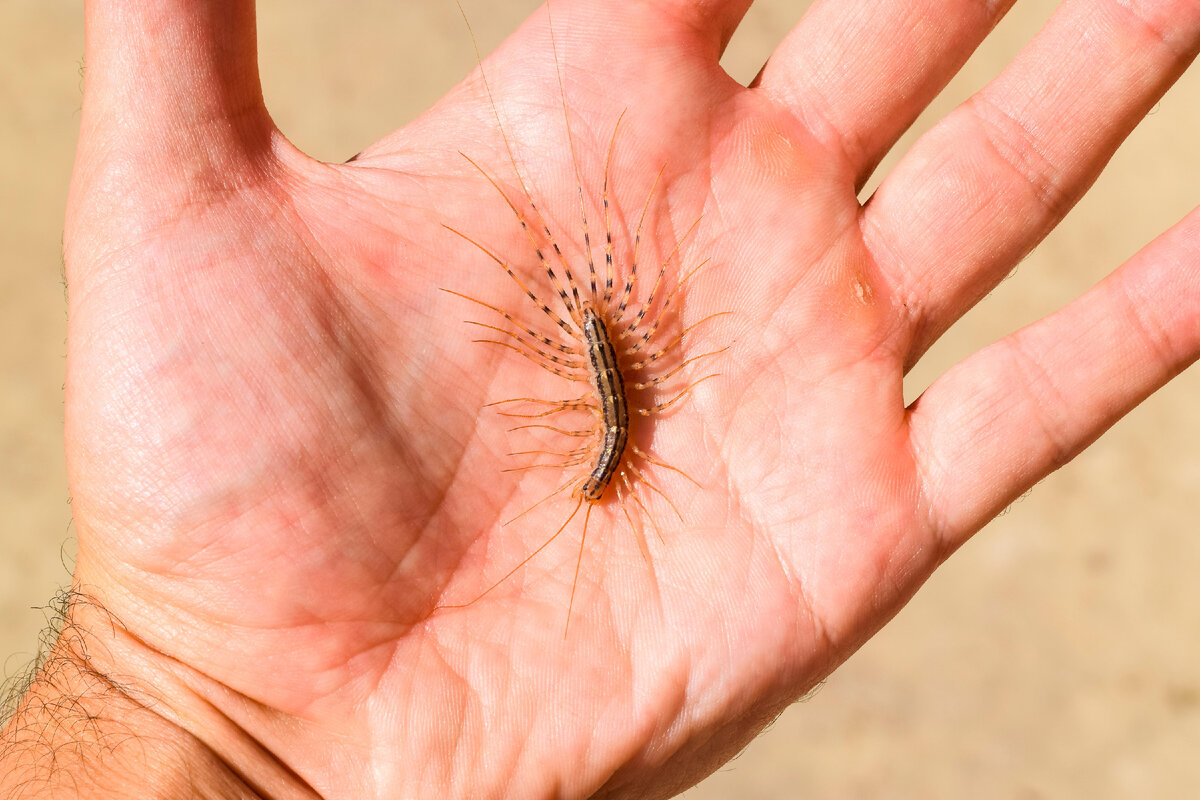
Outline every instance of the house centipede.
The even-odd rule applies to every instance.
[[[613,156],[625,111],[619,114],[607,145],[599,204],[604,223],[603,272],[598,269],[589,228],[588,212],[552,20],[547,19],[568,147],[575,175],[584,267],[576,274],[524,178],[503,125],[473,32],[479,72],[528,214],[487,170],[466,154],[462,154],[502,199],[517,220],[556,302],[548,303],[508,260],[467,233],[445,226],[495,263],[519,289],[531,311],[550,327],[550,335],[511,311],[459,291],[442,289],[493,313],[495,322],[466,321],[495,337],[474,340],[511,351],[568,382],[587,384],[587,392],[563,400],[516,396],[486,404],[491,407],[532,406],[534,410],[499,412],[504,416],[529,420],[509,432],[538,429],[587,442],[567,451],[519,450],[511,456],[552,456],[561,460],[525,464],[505,470],[510,472],[542,469],[581,470],[505,524],[511,524],[567,490],[575,501],[571,511],[554,533],[498,580],[469,602],[439,605],[439,609],[470,607],[501,585],[553,543],[583,510],[583,521],[567,612],[569,628],[592,509],[613,492],[647,562],[649,550],[629,508],[632,503],[662,540],[660,527],[636,488],[641,485],[664,501],[682,522],[683,515],[670,497],[647,476],[648,466],[671,471],[700,486],[689,474],[657,458],[635,441],[633,419],[657,417],[687,397],[698,385],[719,376],[711,372],[675,390],[668,398],[638,406],[629,392],[657,391],[691,365],[725,352],[726,347],[683,358],[656,376],[649,372],[675,355],[681,344],[699,327],[729,312],[710,313],[659,344],[660,335],[677,316],[686,284],[709,262],[705,261],[685,272],[668,291],[663,285],[671,264],[678,260],[680,248],[701,223],[698,217],[659,262],[645,299],[638,303],[640,262],[647,213],[660,188],[665,166],[656,174],[633,231],[628,268],[618,291],[610,193]],[[548,418],[576,411],[592,422],[588,427],[568,428],[548,423]]]

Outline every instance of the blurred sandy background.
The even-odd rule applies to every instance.
[[[796,705],[740,757],[685,796],[689,798],[884,798],[1191,797],[1200,787],[1200,369],[1191,370],[1124,421],[1069,467],[1044,482],[955,556],[895,621],[807,700]],[[7,676],[28,662],[45,619],[38,610],[67,579],[73,541],[60,440],[65,321],[60,252],[61,226],[80,104],[82,29],[79,0],[3,0],[0,9],[0,515],[0,653]],[[261,59],[267,101],[280,126],[298,145],[321,158],[341,161],[423,109],[474,66],[470,41],[452,0],[260,0]],[[982,306],[961,322],[911,377],[910,398],[956,359],[1069,301],[1200,201],[1200,70],[1193,69],[1139,128],[1077,211]],[[1034,33],[1057,3],[1023,0],[921,122],[924,127],[992,77]],[[758,0],[725,58],[735,77],[749,81],[766,55],[809,4],[801,0]],[[466,0],[481,46],[488,51],[535,5],[529,0],[500,4]]]

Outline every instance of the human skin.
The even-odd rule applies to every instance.
[[[828,0],[816,3],[749,89],[730,80],[717,61],[747,2],[553,3],[559,81],[546,14],[538,13],[484,64],[501,120],[535,198],[571,226],[576,177],[561,114],[568,107],[587,190],[594,193],[616,117],[625,112],[612,166],[611,199],[632,218],[662,167],[653,230],[682,239],[681,263],[709,261],[688,294],[682,321],[729,309],[693,346],[701,351],[730,345],[709,381],[651,430],[656,453],[698,480],[654,472],[684,519],[648,497],[661,531],[646,561],[611,503],[596,510],[576,586],[574,543],[564,539],[488,595],[460,609],[537,548],[565,515],[552,503],[517,526],[500,526],[546,494],[546,476],[508,472],[506,424],[483,406],[519,386],[554,397],[554,378],[468,341],[465,303],[437,288],[520,301],[486,256],[442,227],[448,224],[537,269],[511,211],[462,154],[511,187],[518,181],[478,73],[421,118],[341,166],[314,162],[286,143],[263,109],[255,62],[252,4],[238,0],[91,1],[87,13],[85,96],[65,242],[70,299],[66,443],[79,550],[66,632],[4,735],[0,779],[5,796],[172,797],[321,797],[669,795],[707,775],[883,625],[945,557],[1021,492],[1068,459],[1200,353],[1200,215],[1192,214],[1067,308],[966,359],[906,408],[901,379],[927,348],[1054,226],[1200,47],[1200,2],[1069,0],[1005,73],[922,138],[863,205],[856,193],[875,165],[1009,5],[968,0]],[[566,604],[578,589],[566,637]]]

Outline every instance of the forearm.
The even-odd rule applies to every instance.
[[[103,800],[201,797],[206,798],[258,798],[266,796],[248,784],[236,770],[200,739],[156,709],[132,675],[121,675],[114,665],[94,657],[94,637],[71,618],[77,614],[70,610],[64,628],[0,735],[0,796],[9,800],[84,798]]]

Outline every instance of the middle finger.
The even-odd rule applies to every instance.
[[[1040,33],[1000,76],[920,138],[863,209],[863,237],[911,318],[906,366],[911,366],[948,327],[996,285],[1026,253],[1056,225],[1092,183],[1122,141],[1195,57],[1200,41],[1200,2],[1176,0],[1066,0]]]

